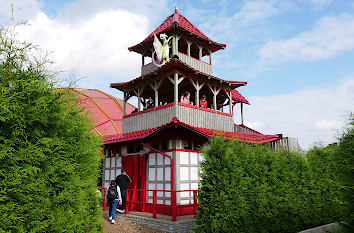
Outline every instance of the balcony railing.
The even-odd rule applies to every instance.
[[[210,65],[210,64],[190,56],[189,56],[186,54],[179,52],[177,52],[179,59],[180,60],[193,68],[201,72],[211,75],[213,74],[212,65]],[[142,66],[141,71],[141,75],[144,75],[153,71],[159,68],[159,67],[155,65],[152,62]]]
[[[183,53],[179,52],[177,52],[179,59],[183,62],[195,69],[204,73],[211,75],[213,74],[212,66],[210,64],[195,58]]]
[[[161,106],[136,113],[130,114],[124,117],[122,125],[123,127],[122,133],[127,133],[147,129],[158,127],[171,121],[173,117],[177,117],[180,121],[195,127],[197,127],[218,130],[232,132],[234,129],[233,122],[233,118],[231,114],[225,113],[220,111],[216,111],[211,109],[199,107],[182,103],[180,103],[176,106],[173,102],[172,103]]]

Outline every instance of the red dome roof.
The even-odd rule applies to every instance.
[[[122,100],[96,89],[89,89],[77,88],[73,89],[78,95],[79,98],[81,98],[80,103],[81,104],[86,107],[85,111],[90,113],[90,114],[94,119],[94,123],[95,125],[94,130],[99,134],[104,136],[118,134],[122,133],[123,104]],[[126,111],[128,114],[136,108],[132,105],[127,103],[126,107]]]

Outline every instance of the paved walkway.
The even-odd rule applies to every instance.
[[[117,213],[116,216],[116,224],[111,224],[109,220],[108,219],[108,212],[104,212],[103,215],[103,221],[104,229],[105,233],[117,233],[115,232],[124,233],[164,233],[163,231],[159,231],[145,226],[140,225],[126,219],[124,214],[121,214]]]

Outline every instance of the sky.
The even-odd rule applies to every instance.
[[[0,0],[0,26],[11,26],[11,3],[13,7],[16,22],[26,21],[27,25],[16,26],[20,38],[29,41],[50,52],[50,58],[56,63],[50,68],[60,72],[59,79],[77,79],[77,87],[99,89],[122,99],[122,93],[109,87],[109,83],[127,81],[140,76],[141,58],[140,54],[129,52],[127,48],[140,42],[154,30],[168,16],[173,13],[175,7],[193,24],[214,41],[226,44],[226,48],[213,54],[213,70],[215,76],[228,80],[248,81],[248,86],[237,88],[251,103],[244,107],[244,119],[246,125],[265,134],[281,133],[285,136],[298,138],[301,147],[305,150],[318,143],[326,144],[334,142],[344,126],[350,112],[354,112],[354,0],[245,0],[233,1],[225,0],[215,1],[211,0],[181,1],[156,0],[152,1],[100,0]],[[240,123],[239,105],[235,106],[235,122]]]

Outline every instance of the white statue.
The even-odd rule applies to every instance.
[[[154,43],[153,41],[154,50],[155,50],[152,55],[152,59],[153,63],[157,66],[161,66],[168,62],[169,62],[169,50],[170,48],[169,43],[172,37],[171,35],[167,40],[167,36],[165,33],[161,33],[163,34],[160,34],[160,39],[162,40],[162,44],[160,41],[156,36],[155,34],[154,37]],[[156,54],[157,60],[156,62],[154,54]]]

